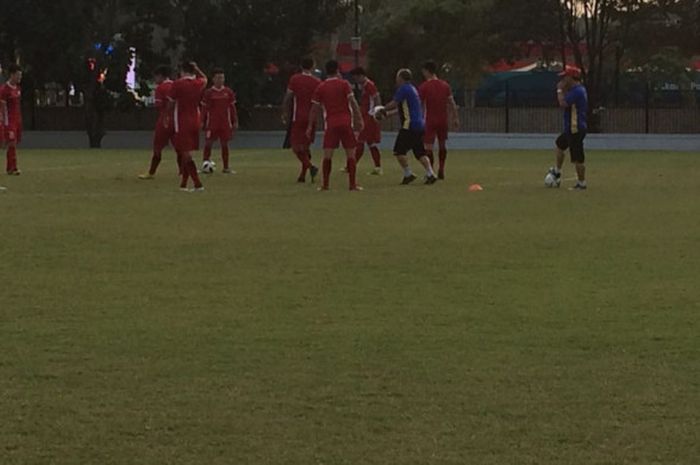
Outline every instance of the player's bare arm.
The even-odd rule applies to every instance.
[[[206,87],[206,83],[208,83],[208,78],[206,74],[200,69],[196,62],[191,62],[192,67],[194,68],[196,77],[203,80]]]
[[[312,136],[314,131],[314,124],[317,120],[318,116],[320,112],[320,104],[317,102],[312,102],[312,106],[309,115],[309,124],[307,128],[306,134],[309,139]]]
[[[557,94],[558,100],[560,107],[565,108],[569,106],[566,101],[566,95],[565,95],[567,88],[566,84],[563,80],[558,83],[557,90]]]
[[[459,109],[453,96],[450,96],[448,103],[448,113],[450,117],[452,128],[454,130],[458,130],[460,126]]]
[[[359,104],[355,98],[351,93],[348,98],[353,115],[353,129],[358,132],[361,132],[364,128],[364,122]]]
[[[282,103],[282,111],[281,120],[283,125],[289,125],[289,115],[291,115],[293,102],[294,94],[291,90],[287,90]]]
[[[392,101],[388,103],[385,107],[386,116],[392,116],[398,114],[398,104],[396,101],[392,100]]]

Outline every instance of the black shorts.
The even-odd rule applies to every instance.
[[[394,148],[394,155],[403,156],[407,155],[409,151],[412,151],[417,159],[421,159],[422,157],[426,156],[426,152],[423,139],[424,133],[423,131],[417,131],[405,129],[401,129],[398,134]]]
[[[569,150],[572,163],[584,163],[585,159],[584,140],[586,136],[586,132],[579,132],[575,134],[567,133],[560,134],[556,141],[556,146],[563,151]]]

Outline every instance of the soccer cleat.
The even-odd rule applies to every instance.
[[[322,192],[329,191],[329,187],[326,187],[322,186],[317,189],[318,192]]]
[[[377,176],[381,176],[385,173],[383,173],[383,169],[380,167],[375,167],[373,170],[368,173],[370,175]]]
[[[155,176],[148,173],[144,174],[138,175],[138,179],[143,180],[151,180],[155,179]]]
[[[0,193],[4,193],[7,192],[7,188],[2,186],[0,186]]]
[[[583,191],[587,190],[587,185],[583,184],[582,184],[579,182],[577,182],[575,186],[569,189],[571,191]]]
[[[236,171],[229,168],[222,170],[222,172],[223,174],[227,174],[234,175],[238,173]]]
[[[21,175],[21,171],[19,170],[11,170],[7,172],[7,175],[13,176],[17,176]]]
[[[438,175],[438,179],[441,180],[445,180],[445,175],[444,171],[439,171]]]
[[[355,186],[348,189],[352,192],[360,192],[364,191],[364,188],[360,186]]]
[[[424,184],[427,185],[432,185],[436,183],[438,179],[434,176],[432,175],[430,176],[426,176]]]
[[[202,187],[194,188],[192,192],[199,193],[206,191],[204,186],[200,186]]]
[[[297,183],[302,184],[306,182],[306,179],[304,177],[300,177],[297,179]]]
[[[319,169],[315,166],[311,166],[310,170],[311,182],[314,183],[319,172]]]
[[[186,193],[190,193],[194,192],[194,190],[186,187],[182,187],[181,186],[180,191]]]
[[[340,173],[347,173],[345,174],[349,173],[347,166],[344,167],[339,170]]]
[[[402,181],[401,185],[408,185],[415,181],[418,178],[413,174],[412,173],[411,175],[404,177]]]

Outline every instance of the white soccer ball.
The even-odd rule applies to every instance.
[[[201,171],[206,174],[210,174],[214,173],[215,167],[215,163],[214,163],[210,161],[204,161],[202,165],[202,167]]]
[[[549,188],[556,188],[560,187],[561,179],[556,177],[553,173],[549,172],[546,176],[544,182],[545,186]]]

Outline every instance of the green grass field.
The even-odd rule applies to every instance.
[[[542,181],[552,155],[544,152],[453,152],[446,184],[399,187],[400,171],[387,156],[384,178],[360,177],[365,193],[349,193],[343,175],[335,173],[331,193],[317,193],[312,185],[296,185],[297,161],[283,151],[233,153],[238,176],[207,178],[205,194],[179,193],[170,152],[156,181],[140,182],[134,176],[147,166],[148,152],[21,151],[22,177],[0,179],[10,192],[0,196],[0,461],[1,465],[171,464],[465,464],[486,465],[697,464],[700,456],[700,191],[697,154],[591,152],[588,193],[544,189]],[[467,193],[469,183],[483,183],[485,192]]]

